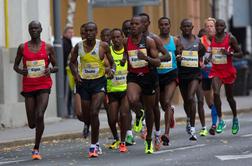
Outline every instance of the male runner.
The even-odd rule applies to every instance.
[[[170,56],[167,50],[165,49],[161,39],[160,40],[159,36],[153,33],[149,32],[148,28],[150,24],[150,20],[149,15],[145,13],[142,13],[138,15],[141,16],[144,27],[143,30],[143,34],[150,37],[154,40],[157,47],[157,49],[161,56],[159,56],[161,62],[166,62],[170,60]],[[155,150],[159,150],[160,149],[161,141],[160,121],[160,117],[159,102],[159,82],[157,79],[156,86],[155,105],[154,111],[154,115],[155,129],[156,129],[154,133],[154,144]],[[157,72],[156,73],[157,75]]]
[[[39,152],[39,147],[44,129],[44,114],[46,110],[48,104],[49,96],[52,84],[52,80],[49,73],[54,73],[58,71],[56,64],[56,59],[54,50],[52,46],[48,44],[41,40],[41,34],[42,30],[41,23],[37,21],[31,21],[29,24],[29,32],[31,39],[29,41],[19,45],[13,68],[19,74],[23,75],[23,89],[21,93],[25,99],[25,104],[28,122],[29,127],[32,129],[36,129],[35,143],[34,147],[32,151],[32,159],[40,160],[42,157]],[[23,67],[20,69],[19,65],[22,59],[23,63]],[[50,63],[52,64],[52,67],[49,67]]]
[[[124,34],[125,37],[129,37],[130,33],[130,22],[132,21],[128,20],[125,20],[122,24],[122,30]]]
[[[161,62],[161,65],[157,69],[159,76],[160,98],[161,107],[165,113],[165,131],[161,138],[164,146],[168,146],[170,141],[169,135],[170,131],[171,130],[169,129],[174,127],[174,108],[171,104],[172,99],[174,95],[176,88],[178,84],[178,79],[176,55],[175,53],[176,51],[176,47],[181,47],[181,46],[177,38],[171,35],[170,34],[171,23],[169,18],[165,17],[161,17],[158,22],[159,29],[160,31],[160,35],[159,35],[164,45],[164,48],[168,51],[171,56],[171,61],[167,62]]]
[[[200,39],[196,36],[192,34],[193,26],[192,21],[189,19],[183,19],[181,22],[180,30],[181,28],[182,34],[178,38],[183,47],[183,49],[182,53],[177,60],[178,60],[178,67],[179,71],[178,74],[179,82],[179,86],[184,103],[184,109],[187,116],[187,124],[186,129],[188,133],[189,135],[190,133],[190,140],[195,141],[197,140],[195,128],[195,118],[196,110],[194,98],[197,89],[201,78],[200,64],[201,58],[204,54],[205,53],[205,49],[203,45],[201,44]]]
[[[144,107],[146,119],[147,130],[147,134],[145,144],[145,153],[149,154],[153,152],[152,137],[153,119],[153,112],[155,104],[155,84],[157,76],[153,70],[153,67],[156,67],[160,65],[160,61],[158,57],[156,46],[154,40],[147,36],[144,36],[142,32],[143,26],[142,21],[140,16],[134,16],[131,20],[131,36],[126,40],[124,44],[127,55],[128,65],[128,70],[127,81],[128,85],[127,90],[127,95],[129,100],[130,106],[133,110],[140,110],[139,105],[140,101],[140,97],[142,96]]]
[[[109,77],[113,77],[115,70],[115,65],[112,57],[110,51],[108,44],[102,41],[96,40],[97,30],[97,25],[93,22],[87,22],[85,28],[86,40],[79,43],[74,47],[70,61],[70,67],[75,79],[76,85],[77,83],[76,91],[81,97],[81,103],[83,107],[82,111],[89,111],[90,117],[83,117],[86,118],[90,118],[91,130],[91,145],[89,151],[89,157],[98,157],[99,143],[98,144],[99,134],[99,118],[98,114],[104,97],[106,83],[105,72],[105,66],[104,62],[105,58],[109,61],[110,65],[112,68],[108,74]],[[80,60],[80,70],[78,70],[76,63],[79,56]]]
[[[233,115],[232,134],[237,134],[239,130],[239,124],[237,116],[237,112],[236,103],[233,96],[233,85],[235,81],[236,77],[236,70],[232,63],[232,56],[241,58],[243,55],[241,50],[235,37],[229,33],[225,32],[226,26],[225,21],[219,18],[215,23],[216,33],[213,37],[211,42],[212,54],[212,67],[209,76],[212,80],[212,84],[214,93],[214,103],[217,109],[217,113],[219,118],[219,122],[216,131],[218,133],[222,133],[226,126],[225,122],[222,118],[221,102],[220,93],[221,86],[224,84],[227,100],[231,108]]]
[[[121,61],[123,58],[124,51],[123,38],[123,32],[119,29],[116,28],[111,31],[111,39],[113,44],[110,47],[113,58],[117,67],[116,66],[116,71],[113,78],[107,80],[107,93],[109,100],[108,115],[109,125],[111,130],[114,137],[114,141],[110,146],[111,149],[115,149],[119,148],[120,153],[121,152],[127,152],[128,150],[126,146],[125,140],[128,124],[129,106],[128,99],[126,94],[127,86],[127,63],[123,66],[121,66]],[[116,124],[118,121],[118,117],[120,117],[120,133],[121,141],[119,141],[119,137],[117,131]]]

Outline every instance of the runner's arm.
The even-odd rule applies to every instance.
[[[23,57],[23,49],[24,45],[22,44],[20,44],[18,48],[14,64],[13,69],[18,73],[22,75],[27,75],[28,73],[27,69],[21,69],[20,70],[19,65]]]
[[[151,64],[156,67],[160,66],[161,63],[159,58],[158,57],[158,51],[154,40],[148,37],[147,36],[146,42],[147,46],[150,50],[150,56],[144,56],[145,58],[144,60],[148,61]]]
[[[116,63],[115,65],[114,60],[111,54],[111,52],[109,47],[107,43],[103,42],[102,45],[105,52],[105,56],[104,58],[106,62],[106,58],[109,63],[110,70],[106,69],[108,73],[107,72],[108,76],[109,77],[110,77],[115,73],[116,69]]]
[[[52,63],[52,68],[49,68],[49,73],[56,73],[58,70],[56,59],[54,47],[53,49],[52,45],[48,44],[47,43],[47,47],[46,45],[48,52],[48,53],[50,60],[51,65]]]
[[[154,38],[157,48],[158,51],[162,53],[162,56],[159,57],[161,62],[164,61],[169,61],[171,60],[171,56],[167,50],[165,49],[161,39],[157,36],[155,34]]]
[[[230,37],[230,45],[232,49],[233,47],[234,51],[232,54],[234,57],[241,58],[243,57],[243,54],[241,49],[239,45],[238,46],[238,42],[236,38],[232,35]]]
[[[78,55],[78,48],[79,50],[78,45],[77,43],[71,53],[71,56],[69,66],[74,77],[76,83],[79,82],[81,82],[80,75],[79,77],[78,70],[78,65],[77,61]]]

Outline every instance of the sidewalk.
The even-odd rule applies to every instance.
[[[76,138],[81,137],[81,133],[83,129],[83,123],[75,119],[61,119],[55,122],[45,123],[45,129],[43,137],[43,140],[48,140],[68,138]],[[26,143],[33,143],[34,139],[35,131],[28,128],[28,126],[19,128],[5,129],[0,130],[0,148],[15,145],[20,145]],[[240,97],[235,97],[237,104],[238,112],[252,111],[252,95],[248,96]],[[108,127],[107,118],[105,110],[101,110],[100,116],[100,128],[101,132],[110,131]],[[185,116],[182,104],[176,106],[175,113],[175,117],[176,121],[184,120]],[[230,108],[226,100],[226,98],[222,98],[222,107],[224,115],[231,113]],[[210,117],[210,112],[205,103],[205,113],[206,117]],[[161,120],[164,120],[163,111],[161,111],[162,115],[161,116]],[[134,113],[133,116],[134,118]]]

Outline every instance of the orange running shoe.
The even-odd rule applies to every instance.
[[[98,153],[96,148],[94,147],[90,147],[89,150],[88,157],[91,158],[98,157]]]
[[[146,139],[147,133],[147,128],[144,127],[141,131],[140,137],[144,140]]]
[[[33,149],[32,152],[32,159],[35,160],[41,160],[42,158],[42,156],[40,155],[38,150],[37,149]]]
[[[156,135],[155,134],[154,141],[154,147],[156,151],[159,151],[161,146],[162,141],[160,136]]]
[[[128,151],[127,147],[125,143],[120,143],[119,147],[119,151],[123,153],[127,152]]]

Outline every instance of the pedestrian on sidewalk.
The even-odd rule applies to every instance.
[[[39,147],[44,129],[44,114],[46,110],[52,85],[52,80],[50,74],[58,71],[56,64],[56,60],[55,53],[53,47],[49,44],[41,40],[40,36],[42,31],[42,27],[40,21],[30,21],[28,28],[31,39],[29,41],[19,45],[17,53],[14,64],[14,70],[19,74],[23,75],[23,80],[22,84],[23,86],[21,94],[25,97],[25,104],[28,122],[29,127],[32,129],[36,129],[35,143],[34,147],[32,151],[32,159],[36,159],[40,160],[42,158],[39,152]],[[23,63],[23,67],[20,69],[19,65],[22,59]],[[52,67],[48,67],[51,63]]]

